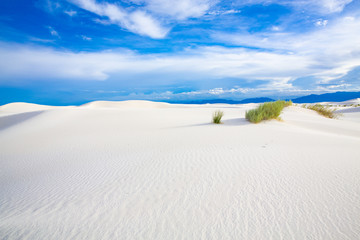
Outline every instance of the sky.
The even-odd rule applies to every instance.
[[[80,104],[96,100],[107,100],[111,101],[136,99],[175,102],[209,99],[223,99],[240,100],[245,98],[262,97],[280,98],[340,91],[360,91],[360,0],[235,0],[229,1],[209,0],[6,0],[0,0],[0,104],[12,102],[27,102],[57,105]]]

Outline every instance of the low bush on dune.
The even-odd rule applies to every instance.
[[[332,109],[328,106],[325,106],[320,104],[316,104],[314,105],[306,105],[304,106],[305,108],[313,110],[319,113],[319,114],[329,118],[337,118],[339,114],[337,114],[335,113],[336,109]]]
[[[218,124],[222,123],[221,122],[221,118],[222,118],[224,114],[223,111],[218,110],[213,113],[213,117],[212,120],[213,118],[213,123]]]
[[[264,120],[276,119],[280,119],[279,117],[284,107],[290,106],[292,105],[292,101],[285,101],[277,100],[279,101],[271,102],[267,102],[260,105],[255,109],[250,110],[246,111],[245,118],[249,121],[253,123],[258,123]]]

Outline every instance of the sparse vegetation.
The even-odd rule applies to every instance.
[[[213,117],[212,120],[213,118],[213,123],[218,124],[222,123],[221,122],[221,118],[222,118],[224,114],[223,111],[218,110],[213,113]]]
[[[336,109],[331,109],[330,106],[325,106],[320,104],[316,104],[314,105],[306,105],[305,108],[313,110],[319,113],[319,114],[329,118],[337,118],[339,114],[335,113]]]
[[[245,118],[249,121],[253,123],[258,123],[264,120],[275,119],[281,120],[280,119],[279,117],[284,107],[290,106],[293,104],[291,100],[289,101],[283,101],[279,100],[277,101],[264,103],[258,106],[258,108],[247,111],[245,115]]]

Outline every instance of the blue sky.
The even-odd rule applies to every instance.
[[[122,0],[0,0],[0,104],[17,101],[62,105],[67,104],[77,104],[97,100],[114,100],[143,99],[161,101],[181,101],[218,98],[233,99],[268,96],[276,98],[339,91],[360,91],[360,0],[236,0],[230,1],[208,0]]]

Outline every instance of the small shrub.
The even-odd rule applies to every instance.
[[[311,105],[307,106],[307,108],[315,111],[319,113],[319,114],[329,118],[337,118],[338,114],[335,113],[336,109],[330,109],[330,107],[328,106],[324,106],[320,104],[314,104],[316,105]]]
[[[223,111],[218,110],[213,113],[213,117],[212,120],[213,118],[213,123],[218,124],[222,123],[221,122],[221,118],[222,118],[224,114]]]
[[[247,111],[246,110],[245,118],[249,121],[254,123],[258,123],[262,121],[263,120],[276,119],[280,120],[279,116],[284,107],[290,106],[292,105],[292,101],[287,101],[289,102],[277,100],[279,101],[274,102],[270,102],[264,103],[258,106],[258,108]]]

